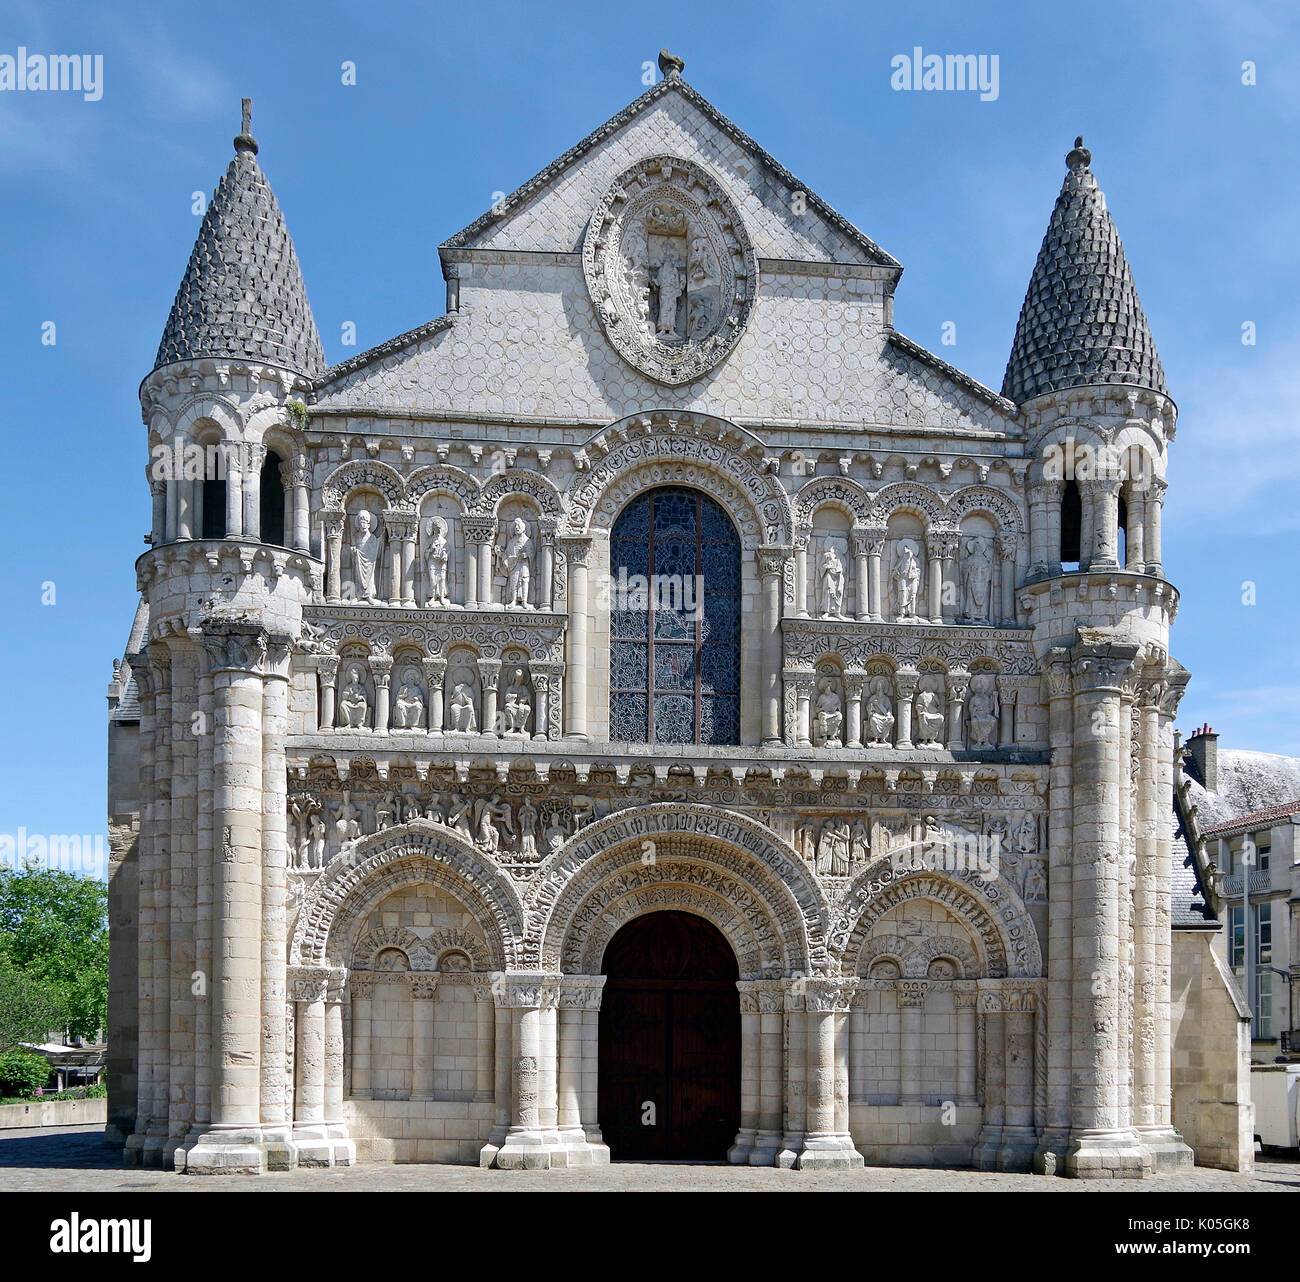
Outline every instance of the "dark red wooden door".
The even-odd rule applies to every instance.
[[[679,912],[657,912],[635,919],[616,934],[605,953],[606,981],[600,1018],[599,1120],[613,1159],[690,1158],[723,1160],[739,1126],[740,1026],[736,960],[722,933],[702,918]]]

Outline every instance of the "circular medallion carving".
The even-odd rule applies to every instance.
[[[584,240],[583,263],[588,290],[607,337],[624,360],[661,384],[682,385],[702,375],[724,360],[738,342],[751,312],[757,284],[757,260],[739,214],[720,184],[698,165],[670,156],[656,156],[640,162],[617,179],[594,212]]]

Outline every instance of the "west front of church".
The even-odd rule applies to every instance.
[[[141,600],[119,676],[109,778],[127,803],[116,806],[110,1123],[131,1162],[229,1174],[367,1161],[475,1163],[517,1170],[677,1157],[805,1168],[911,1163],[1129,1178],[1193,1161],[1171,1118],[1170,902],[1173,718],[1188,675],[1168,652],[1178,595],[1161,570],[1161,498],[1176,414],[1125,257],[1081,140],[1070,151],[1000,392],[977,383],[892,328],[900,265],[705,101],[666,54],[659,83],[441,248],[446,314],[338,365],[325,363],[298,261],[245,116],[141,393],[152,507],[150,545],[136,563]],[[159,465],[179,445],[220,461],[196,475]]]

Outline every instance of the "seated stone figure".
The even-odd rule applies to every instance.
[[[871,694],[867,704],[868,746],[891,746],[895,722],[892,699],[887,691],[887,683],[884,678],[878,677],[871,682]]]
[[[347,728],[365,728],[369,711],[369,701],[360,666],[354,665],[348,668],[347,680],[338,698],[338,705],[340,724]]]
[[[816,730],[815,741],[818,746],[840,746],[843,717],[841,698],[835,690],[832,679],[824,676],[819,682],[816,706]]]
[[[394,704],[393,717],[393,725],[395,729],[411,730],[420,728],[424,715],[424,697],[421,689],[415,681],[413,674],[407,674],[399,686]]]
[[[917,694],[914,706],[918,745],[940,744],[943,739],[945,716],[939,699],[935,691],[923,690]]]
[[[465,683],[461,682],[457,684],[448,709],[450,728],[453,732],[464,733],[474,733],[477,729],[477,716],[473,694]]]

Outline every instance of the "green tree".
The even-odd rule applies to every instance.
[[[0,953],[7,956],[12,966],[54,991],[63,1009],[65,1023],[73,1036],[94,1037],[106,1024],[108,974],[107,887],[100,881],[57,870],[0,871]]]
[[[62,995],[56,986],[17,967],[4,953],[0,951],[0,1052],[11,1050],[23,1042],[43,1042],[52,1031],[62,1029],[67,1022],[67,1009]]]

